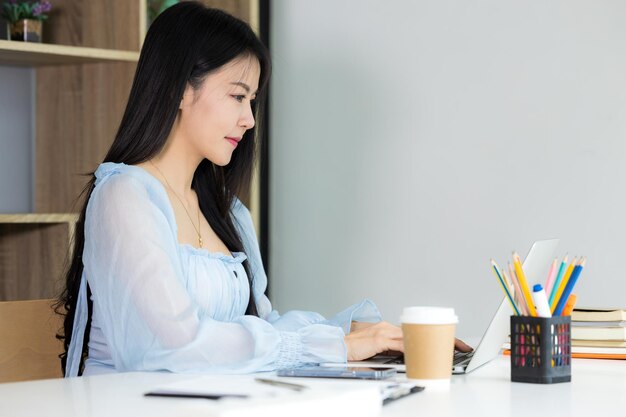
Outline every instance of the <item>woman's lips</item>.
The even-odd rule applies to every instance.
[[[242,138],[238,138],[226,137],[226,140],[230,142],[234,147],[237,147],[239,142],[241,139]]]

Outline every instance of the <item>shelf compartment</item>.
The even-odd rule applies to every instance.
[[[55,298],[62,287],[63,274],[68,256],[71,236],[75,227],[75,222],[59,221],[66,220],[66,216],[44,219],[44,223],[33,218],[29,219],[25,217],[11,219],[15,221],[0,224],[0,301],[5,301],[50,298]]]
[[[49,298],[56,298],[62,285],[62,275],[65,268],[71,242],[79,215],[75,213],[21,213],[17,214],[0,214],[0,300],[4,301]]]

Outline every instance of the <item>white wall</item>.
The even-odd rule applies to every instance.
[[[366,296],[375,300],[388,321],[397,321],[402,306],[420,304],[455,306],[460,317],[459,336],[480,336],[502,295],[489,269],[489,257],[504,263],[513,249],[524,255],[536,238],[561,237],[560,254],[585,255],[589,261],[577,288],[580,305],[626,306],[626,279],[624,275],[626,192],[626,3],[619,1],[434,0],[430,1],[272,0],[271,35],[274,68],[271,97],[271,298],[278,309],[312,309],[328,315]]]

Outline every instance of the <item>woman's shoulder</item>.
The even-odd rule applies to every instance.
[[[95,184],[96,188],[102,188],[104,184],[108,184],[107,188],[116,188],[127,189],[130,187],[144,189],[149,193],[162,189],[160,182],[145,170],[139,166],[129,165],[122,163],[105,162],[99,165],[94,174],[96,178]]]
[[[112,178],[115,178],[123,182],[136,182],[143,183],[147,185],[153,185],[154,181],[159,182],[146,171],[138,166],[129,165],[122,163],[106,162],[101,164],[100,164],[94,174],[96,178],[96,186],[105,182]]]
[[[146,198],[161,205],[167,203],[167,197],[160,182],[141,167],[121,163],[105,162],[100,165],[94,174],[96,178],[94,193],[97,195],[105,195],[109,198],[132,200],[134,198]]]

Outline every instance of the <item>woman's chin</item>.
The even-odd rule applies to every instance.
[[[231,162],[232,156],[233,155],[227,155],[229,156],[224,156],[216,158],[206,158],[209,160],[215,165],[222,167],[226,166],[227,165]]]

